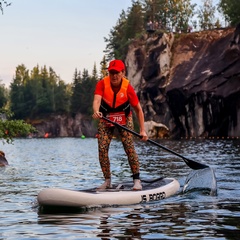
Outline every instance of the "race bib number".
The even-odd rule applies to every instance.
[[[115,122],[121,125],[126,125],[126,117],[124,112],[117,112],[115,113],[111,113],[107,115],[107,118],[111,120],[113,122]],[[109,123],[108,124],[108,125],[113,126],[114,126],[113,124]]]

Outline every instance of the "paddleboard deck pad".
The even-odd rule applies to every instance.
[[[142,190],[138,191],[132,190],[133,182],[127,182],[113,185],[111,189],[99,190],[95,188],[83,190],[72,190],[56,188],[48,188],[43,190],[38,193],[37,200],[39,205],[41,209],[61,208],[65,207],[72,208],[78,208],[111,206],[122,205],[142,204],[156,201],[160,201],[171,196],[175,194],[179,191],[180,185],[176,179],[172,178],[157,178],[159,179],[147,180],[141,180],[142,186]]]

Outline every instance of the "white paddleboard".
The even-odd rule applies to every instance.
[[[175,194],[179,191],[180,185],[176,179],[172,178],[160,178],[155,180],[142,180],[142,184],[143,188],[141,191],[136,191],[132,190],[133,183],[124,183],[114,186],[110,189],[102,190],[93,189],[79,190],[80,191],[56,188],[48,188],[40,191],[37,197],[38,203],[40,207],[79,207],[79,208],[84,207],[107,206],[112,205],[123,205],[140,204],[152,202],[156,201],[160,201],[171,196]]]

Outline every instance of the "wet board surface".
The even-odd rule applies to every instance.
[[[74,190],[55,188],[48,188],[40,191],[37,197],[38,203],[41,208],[66,207],[80,208],[91,207],[109,206],[139,204],[141,204],[149,202],[160,201],[177,193],[180,187],[179,183],[176,179],[172,178],[158,178],[160,179],[146,180],[142,180],[142,184],[143,188],[141,191],[132,190],[133,183],[131,182],[122,183],[118,184],[114,184],[112,189],[99,190],[95,188],[79,190]]]

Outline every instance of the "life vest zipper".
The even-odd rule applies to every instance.
[[[114,93],[113,104],[112,108],[115,108],[116,101],[116,97],[117,93]]]

